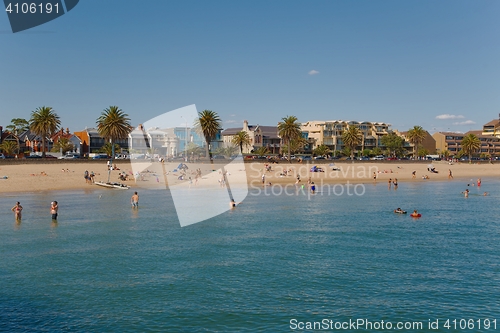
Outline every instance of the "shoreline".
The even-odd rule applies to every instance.
[[[271,171],[265,171],[265,162],[246,162],[243,169],[241,164],[232,168],[228,177],[229,183],[236,186],[244,183],[246,174],[246,183],[251,187],[262,186],[262,174],[265,174],[265,183],[284,185],[295,184],[297,174],[301,174],[299,184],[307,184],[309,176],[317,185],[324,184],[387,184],[389,180],[397,178],[398,183],[446,181],[475,181],[479,178],[496,178],[500,176],[500,164],[449,164],[443,161],[430,163],[414,162],[399,163],[395,162],[378,162],[374,161],[362,163],[337,162],[332,165],[328,163],[292,163],[269,164]],[[0,194],[12,194],[26,192],[36,192],[70,190],[97,190],[97,186],[85,183],[84,170],[94,171],[96,175],[95,181],[107,181],[108,173],[105,161],[87,163],[80,161],[76,163],[67,162],[53,163],[16,163],[0,164]],[[142,174],[146,182],[131,180],[122,183],[129,185],[131,190],[156,189],[165,189],[166,185],[162,175],[162,168],[168,171],[167,181],[170,186],[182,183],[178,178],[178,173],[172,171],[179,163],[155,163],[147,168],[154,171]],[[222,173],[215,174],[224,164],[217,163],[213,165],[187,163],[189,169],[187,174],[195,179],[193,171],[199,167],[203,170],[203,176],[195,186],[199,188],[213,188]],[[117,182],[119,172],[125,172],[133,177],[132,164],[128,161],[119,161],[116,166],[120,169],[112,172],[110,182]],[[309,172],[313,165],[323,168],[326,172]],[[427,170],[429,163],[433,165],[439,172],[435,174]],[[448,179],[448,170],[452,170],[454,179]],[[416,171],[416,178],[412,179],[412,171]],[[373,181],[373,172],[376,172],[377,180]],[[428,175],[430,179],[423,180],[422,175]],[[332,171],[335,166],[340,171]],[[9,179],[1,179],[5,175]],[[286,169],[287,175],[283,175]]]

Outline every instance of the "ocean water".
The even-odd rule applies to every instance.
[[[135,212],[129,205],[131,191],[100,189],[76,192],[27,193],[1,196],[0,204],[0,332],[313,332],[306,324],[328,320],[339,323],[364,319],[376,327],[360,326],[347,331],[369,332],[398,330],[377,327],[377,323],[423,323],[421,328],[399,330],[416,332],[492,332],[500,330],[500,181],[484,178],[482,188],[470,187],[471,195],[467,200],[459,193],[468,187],[464,181],[401,183],[397,190],[387,188],[385,183],[356,188],[359,195],[335,195],[322,188],[313,197],[301,192],[279,195],[278,187],[263,194],[254,189],[240,206],[215,218],[184,228],[179,227],[172,201],[167,191],[140,191],[140,208]],[[17,200],[24,206],[22,223],[16,225],[10,210]],[[397,206],[409,211],[417,208],[423,216],[419,219],[391,213]],[[59,201],[60,211],[58,223],[52,223],[49,210],[51,200]],[[473,320],[472,328],[460,329],[461,320]],[[437,320],[438,329],[429,329],[428,324]],[[491,327],[485,330],[486,319]]]

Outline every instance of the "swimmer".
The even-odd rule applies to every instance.
[[[315,183],[313,181],[311,184],[311,193],[314,194],[316,189]]]
[[[17,204],[10,210],[14,212],[14,216],[16,220],[21,220],[22,214],[22,212],[21,214],[23,208],[20,204],[20,202],[15,203]]]
[[[57,201],[53,201],[51,204],[51,210],[52,220],[57,220],[58,212],[58,203]]]
[[[131,204],[133,208],[137,208],[138,206],[139,201],[139,197],[137,192],[134,192],[134,193],[131,198]]]
[[[412,217],[420,217],[420,215],[417,210],[413,210],[415,211],[411,214],[409,215]]]

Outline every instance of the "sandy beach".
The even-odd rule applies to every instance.
[[[244,179],[253,187],[262,185],[262,175],[265,175],[264,184],[295,184],[299,173],[301,184],[307,183],[309,176],[316,184],[355,183],[387,183],[389,179],[397,179],[399,184],[408,182],[451,181],[467,181],[500,176],[500,164],[479,163],[481,164],[455,163],[451,165],[443,161],[432,162],[438,173],[429,172],[427,168],[430,163],[420,162],[373,162],[342,162],[317,164],[313,163],[293,164],[286,163],[274,164],[269,164],[271,171],[265,171],[266,163],[256,162],[245,162],[244,167],[240,164],[231,170],[228,176],[229,182]],[[86,162],[80,161],[76,163],[60,161],[52,161],[48,163],[9,162],[0,164],[0,193],[27,192],[88,189],[98,186],[86,183],[84,176],[85,171],[96,173],[95,181],[107,181],[108,177],[106,162]],[[157,188],[166,186],[163,174],[167,174],[167,183],[171,186],[183,182],[177,178],[181,175],[176,169],[177,163],[162,163],[145,164],[141,169],[140,179],[136,182],[134,175],[137,171],[137,166],[133,167],[129,161],[119,161],[118,166],[119,170],[113,171],[110,180],[114,182],[119,181],[118,177],[121,172],[128,173],[130,180],[123,182],[132,188],[142,188],[146,187]],[[209,183],[217,182],[221,175],[220,168],[225,164],[195,164],[187,163],[189,168],[186,173],[185,182],[191,177],[192,186],[214,185]],[[199,167],[203,175],[195,182],[195,172]],[[320,167],[325,172],[310,172],[313,165]],[[453,179],[448,179],[449,170],[452,171]],[[416,175],[413,179],[412,171],[416,171]],[[422,179],[426,174],[430,179]],[[372,179],[375,172],[376,180]]]

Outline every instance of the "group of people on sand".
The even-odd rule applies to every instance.
[[[14,212],[14,216],[16,221],[20,221],[22,217],[22,212],[23,208],[20,203],[21,202],[17,202],[15,206],[11,208],[11,212],[12,210]],[[50,211],[52,218],[53,221],[56,221],[58,216],[58,202],[54,200],[51,204]]]
[[[95,174],[92,170],[89,174],[88,170],[85,170],[84,173],[84,178],[86,182],[86,183],[90,184],[94,183],[94,180]]]

